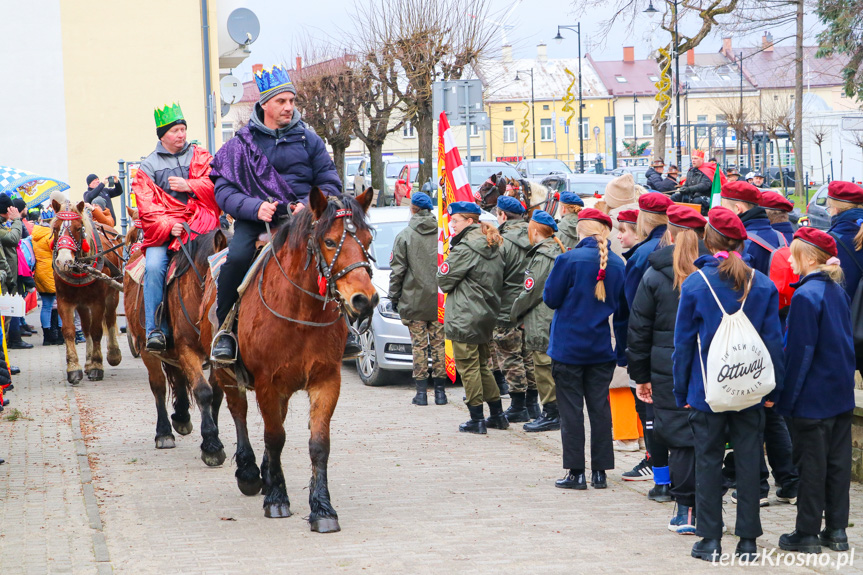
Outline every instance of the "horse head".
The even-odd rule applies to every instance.
[[[496,206],[496,203],[499,196],[504,194],[506,190],[506,178],[502,177],[502,171],[496,174],[492,174],[490,178],[479,187],[478,192],[481,199],[481,208],[487,211]]]
[[[312,187],[309,197],[309,209],[314,220],[310,244],[318,261],[319,273],[327,285],[320,288],[334,293],[351,318],[362,320],[371,316],[378,302],[379,297],[371,279],[372,270],[370,262],[373,258],[369,251],[372,238],[371,230],[366,221],[365,217],[371,205],[374,193],[371,187],[355,198],[347,196],[329,199],[316,187]]]
[[[130,206],[127,206],[127,213],[133,225],[128,227],[128,228],[124,242],[127,250],[131,253],[133,246],[143,241],[143,230],[141,221],[139,218],[139,210]]]
[[[85,204],[83,200],[73,207],[68,200],[62,205],[54,199],[52,203],[55,214],[52,224],[52,246],[54,265],[62,271],[68,272],[77,258],[83,255],[91,253],[91,246],[88,236],[92,239],[92,230],[88,231],[88,226],[85,222],[84,213]]]

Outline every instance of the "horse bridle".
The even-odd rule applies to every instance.
[[[89,252],[90,247],[86,237],[86,226],[82,226],[82,240],[80,245],[71,234],[71,222],[75,220],[83,220],[82,214],[68,210],[56,212],[55,217],[62,221],[59,232],[57,232],[52,250],[52,267],[59,277],[65,282],[71,285],[82,286],[91,284],[94,280],[89,273],[78,274],[69,272],[64,272],[58,269],[56,263],[58,252],[62,249],[67,249],[74,252],[76,262],[81,261],[84,257],[85,252]],[[104,259],[100,257],[93,268],[97,271],[101,271],[104,266]]]

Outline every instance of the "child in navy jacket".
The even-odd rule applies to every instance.
[[[575,248],[557,257],[544,287],[543,300],[554,312],[551,327],[548,354],[552,359],[552,375],[556,384],[563,452],[563,465],[568,474],[556,483],[557,487],[569,489],[586,489],[584,407],[586,402],[591,426],[591,482],[595,488],[606,488],[606,470],[614,468],[610,405],[608,398],[609,388],[617,361],[625,352],[621,345],[612,350],[609,318],[617,309],[623,287],[624,264],[621,258],[608,249],[607,237],[613,226],[610,217],[596,209],[585,209],[580,212],[577,227],[578,237],[583,238]]]
[[[793,270],[802,278],[796,283],[787,323],[785,385],[774,406],[777,412],[790,418],[793,442],[794,463],[801,470],[795,532],[780,536],[780,549],[819,554],[823,545],[838,551],[849,550],[845,529],[848,523],[852,452],[851,433],[855,383],[854,379],[855,363],[848,296],[840,284],[842,277],[835,241],[829,234],[808,226],[795,232],[790,259]],[[821,530],[822,512],[825,518],[825,530]]]
[[[727,208],[718,207],[710,210],[704,239],[705,245],[713,255],[699,257],[694,263],[707,278],[708,285],[700,273],[693,273],[682,284],[674,337],[673,368],[674,394],[679,407],[691,407],[689,418],[694,437],[696,465],[696,507],[699,513],[695,532],[703,539],[695,544],[692,550],[693,557],[716,561],[721,554],[722,520],[722,465],[728,430],[735,449],[738,502],[735,534],[740,537],[736,554],[752,559],[757,553],[756,538],[762,534],[759,511],[760,439],[765,420],[764,409],[760,404],[741,411],[713,412],[705,400],[702,366],[723,316],[709,288],[713,289],[726,313],[734,313],[743,305],[744,312],[761,337],[772,359],[777,386],[767,399],[782,389],[783,367],[782,336],[778,313],[778,291],[771,280],[748,266],[738,252],[747,236],[742,221]],[[696,342],[699,335],[701,342],[701,350]]]

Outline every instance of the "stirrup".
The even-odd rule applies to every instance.
[[[238,354],[238,341],[236,335],[230,330],[222,329],[217,332],[212,341],[211,346],[211,352],[210,361],[217,363],[227,364],[231,364],[236,362]],[[213,351],[215,348],[216,342],[223,336],[227,336],[233,341],[234,347],[234,353],[233,357],[229,359],[217,358],[213,356]]]

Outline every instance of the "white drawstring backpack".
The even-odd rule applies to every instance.
[[[730,315],[726,313],[706,276],[701,270],[697,270],[707,285],[722,313],[722,319],[708,350],[706,366],[702,353],[700,334],[697,339],[706,402],[713,412],[739,411],[756,405],[775,388],[774,370],[771,357],[759,334],[743,311],[746,301],[745,297],[738,311]],[[752,285],[755,272],[754,269],[747,288],[747,298]]]

